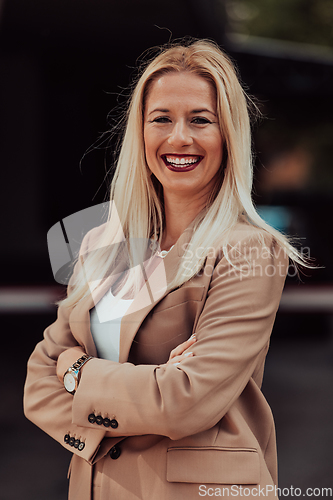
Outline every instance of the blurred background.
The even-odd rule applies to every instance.
[[[319,269],[301,275],[301,281],[289,274],[273,333],[263,389],[276,417],[280,488],[333,488],[333,425],[333,263],[332,259],[333,169],[333,0],[160,0],[123,1],[103,0],[0,0],[0,95],[1,235],[0,255],[1,261],[0,310],[2,329],[0,436],[1,446],[0,500],[65,500],[67,496],[66,473],[70,458],[69,453],[23,417],[22,398],[27,359],[45,329],[56,317],[54,301],[64,294],[64,289],[55,282],[49,261],[46,237],[49,228],[68,215],[105,200],[110,178],[108,172],[113,156],[113,142],[108,147],[105,133],[116,121],[128,97],[128,88],[142,53],[149,48],[183,36],[211,37],[226,50],[237,64],[245,89],[257,99],[263,118],[253,126],[256,157],[254,198],[261,215],[272,225],[294,236],[301,250],[315,259]],[[316,498],[326,498],[319,489]]]

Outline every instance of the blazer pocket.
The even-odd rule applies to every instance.
[[[225,448],[212,446],[210,447],[192,447],[168,448],[167,453],[167,481],[170,482],[228,484],[258,484],[260,480],[260,473],[259,456],[256,448]]]
[[[157,313],[186,302],[191,301],[200,301],[204,298],[205,286],[184,286],[171,292],[162,299],[155,307],[153,313]]]

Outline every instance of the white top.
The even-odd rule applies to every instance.
[[[110,289],[90,312],[91,331],[97,350],[98,357],[119,362],[119,350],[120,330],[121,320],[126,313],[134,299],[125,300],[123,299],[116,300]]]
[[[90,319],[92,336],[97,350],[97,355],[101,358],[119,362],[119,351],[120,331],[121,321],[127,312],[134,299],[130,299],[126,300],[122,299],[116,300],[110,289],[90,312]],[[165,250],[155,253],[159,257],[164,258],[174,246],[174,244],[169,250]]]

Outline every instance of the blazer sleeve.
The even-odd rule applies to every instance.
[[[109,431],[110,435],[121,436],[152,434],[164,435],[174,440],[206,430],[214,426],[224,415],[241,394],[255,370],[259,357],[267,347],[286,276],[288,259],[284,251],[274,244],[272,237],[266,233],[264,245],[260,240],[248,239],[241,248],[251,249],[251,256],[246,250],[239,253],[235,262],[223,256],[210,272],[206,265],[205,271],[212,273],[210,284],[205,304],[195,329],[197,341],[191,348],[195,355],[183,361],[178,365],[134,365],[130,363],[119,363],[94,358],[85,366],[73,403],[72,421],[75,425],[97,428],[86,419],[90,413],[113,416],[118,422],[118,427]]]
[[[59,305],[56,321],[44,331],[44,340],[38,343],[28,362],[27,376],[24,391],[24,412],[26,417],[69,450],[91,463],[95,457],[104,434],[103,430],[83,428],[72,422],[72,412],[73,396],[66,391],[56,375],[56,365],[59,354],[68,348],[79,345],[69,329],[69,308]],[[75,439],[80,446],[71,446],[63,440],[66,434]],[[82,242],[80,253],[84,254],[88,248],[89,232]],[[80,261],[77,262],[69,285],[69,289],[80,267]]]

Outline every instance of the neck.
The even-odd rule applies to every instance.
[[[164,194],[165,222],[165,227],[161,244],[161,250],[168,250],[171,246],[175,244],[178,239],[184,231],[206,205],[206,197],[203,202],[203,198],[186,200],[186,199],[172,195],[166,196]]]

